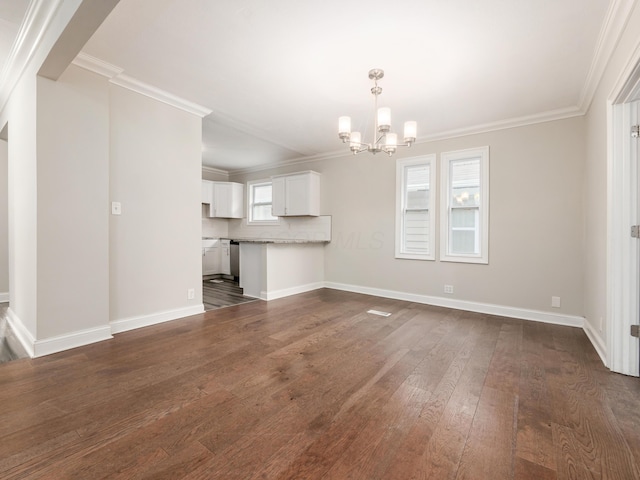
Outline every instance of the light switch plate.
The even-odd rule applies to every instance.
[[[119,202],[112,202],[111,205],[111,211],[112,215],[121,215],[121,203]]]

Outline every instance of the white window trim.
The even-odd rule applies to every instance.
[[[246,223],[248,225],[277,225],[281,222],[279,217],[273,220],[260,220],[256,221],[252,220],[252,187],[255,185],[272,184],[272,180],[269,178],[265,179],[247,181],[247,199],[246,206],[247,204]]]
[[[396,220],[395,229],[396,233],[395,244],[395,258],[404,259],[427,260],[435,260],[436,218],[436,154],[430,154],[422,156],[396,160]],[[405,197],[404,193],[405,187],[405,177],[404,170],[406,166],[422,165],[429,164],[429,183],[430,181],[429,198],[429,254],[408,253],[402,251],[403,241],[403,228],[404,214],[403,216]]]
[[[440,261],[485,264],[489,264],[489,146],[476,148],[446,152],[441,153],[440,165],[441,175],[440,208]],[[449,217],[450,201],[452,197],[451,186],[449,180],[449,162],[480,157],[480,204],[479,211],[480,219],[479,223],[480,233],[480,254],[449,254]]]

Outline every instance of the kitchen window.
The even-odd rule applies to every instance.
[[[435,260],[435,217],[434,213],[435,203],[435,155],[426,155],[428,156],[397,160],[396,165],[396,258],[427,260]]]
[[[257,181],[251,181],[247,183],[248,199],[248,224],[278,224],[279,218],[272,215],[272,184],[271,180],[259,180]]]
[[[489,192],[489,147],[471,149],[441,153],[441,172],[442,182],[440,223],[441,221],[441,247],[440,260],[445,261],[488,264]]]

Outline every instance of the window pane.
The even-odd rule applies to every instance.
[[[419,165],[417,166],[409,166],[405,168],[406,176],[406,191],[405,204],[407,209],[425,209],[429,208],[429,165]]]
[[[249,217],[249,223],[254,222],[278,222],[278,217],[272,216],[272,182],[262,182],[257,183],[249,184],[249,205],[248,209]]]
[[[451,233],[451,246],[453,254],[477,254],[475,234],[475,231],[471,230],[453,230]]]
[[[479,206],[480,202],[480,159],[470,159],[451,161],[450,163],[451,195],[452,207],[463,206]]]
[[[253,188],[253,194],[252,203],[271,203],[272,199],[272,184],[262,184],[260,185],[255,185],[251,188]]]
[[[450,221],[451,223],[451,254],[479,254],[479,208],[463,209],[452,209]]]
[[[477,226],[477,208],[472,209],[452,209],[451,216],[451,226],[453,229],[458,228],[470,228],[475,230]]]
[[[272,208],[270,204],[266,205],[256,205],[252,206],[252,214],[251,221],[262,221],[277,220],[277,217],[272,216]]]
[[[406,211],[404,218],[404,248],[406,253],[416,253],[429,254],[429,211],[422,211]]]

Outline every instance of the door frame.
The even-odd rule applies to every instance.
[[[609,97],[607,108],[607,250],[607,367],[616,372],[638,377],[640,373],[640,340],[629,335],[631,325],[640,323],[640,240],[631,237],[630,226],[640,224],[638,165],[638,141],[631,137],[631,125],[639,123],[638,106],[632,102],[640,100],[640,47],[635,51]]]

